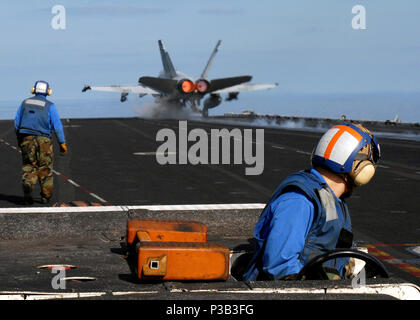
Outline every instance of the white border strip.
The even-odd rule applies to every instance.
[[[131,210],[139,210],[144,209],[152,211],[193,211],[216,210],[235,210],[258,209],[263,209],[266,204],[258,203],[249,203],[247,204],[210,204],[188,205],[161,205],[125,206],[99,206],[77,207],[22,207],[0,208],[0,214],[15,213],[60,213],[83,212],[121,212]]]
[[[357,294],[364,295],[362,294],[376,295],[374,294],[388,295],[396,298],[400,300],[420,300],[420,287],[411,283],[402,283],[400,284],[381,284],[362,286],[356,288],[348,287],[316,288],[254,288],[250,290],[220,289],[199,289],[195,290],[175,289],[170,290],[171,293],[214,293],[237,294]]]
[[[0,292],[0,300],[45,300],[68,299],[74,299],[87,298],[98,297],[106,295],[106,292],[81,292],[69,293],[41,292],[40,293],[34,292],[8,292],[4,294]]]
[[[193,293],[245,294],[251,295],[256,294],[331,294],[361,294],[376,295],[378,294],[391,296],[401,300],[420,300],[420,289],[417,285],[410,283],[402,283],[400,284],[380,284],[363,286],[356,288],[347,287],[319,288],[256,288],[247,290],[225,289],[204,289],[190,290],[183,288],[170,290],[170,293],[178,293],[182,294]],[[14,291],[2,291],[0,294],[0,300],[41,300],[75,298],[77,299],[84,298],[98,297],[106,295],[106,292],[81,292],[69,293]],[[140,295],[157,294],[159,291],[117,291],[112,293],[113,296]]]

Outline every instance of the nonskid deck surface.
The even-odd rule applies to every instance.
[[[57,292],[51,288],[52,273],[46,270],[38,270],[37,265],[63,263],[75,264],[79,267],[69,271],[70,275],[91,276],[97,279],[89,282],[68,282],[68,292],[103,292],[97,297],[116,298],[127,297],[144,299],[148,295],[165,299],[187,299],[182,293],[201,299],[260,299],[247,296],[242,289],[251,290],[253,286],[230,278],[226,283],[184,284],[195,289],[168,290],[168,286],[185,286],[181,283],[139,284],[133,277],[122,253],[122,246],[128,212],[159,218],[170,214],[173,219],[197,220],[209,224],[209,240],[221,242],[233,249],[252,245],[252,231],[261,210],[278,184],[290,173],[309,166],[309,154],[322,133],[269,128],[264,129],[264,172],[256,176],[245,175],[246,164],[193,165],[189,164],[161,165],[156,162],[156,152],[161,142],[156,141],[156,133],[162,129],[171,129],[179,135],[179,122],[174,120],[116,119],[71,119],[63,121],[70,151],[65,158],[56,154],[54,170],[55,192],[51,203],[47,206],[36,202],[32,207],[23,204],[19,178],[21,161],[11,121],[0,121],[0,150],[4,164],[0,168],[2,179],[0,194],[1,261],[2,277],[2,292],[35,292]],[[419,257],[416,249],[420,244],[420,226],[417,205],[420,175],[420,142],[381,138],[383,157],[374,180],[367,186],[359,190],[348,200],[355,238],[359,245],[373,245],[372,250],[381,256],[392,277],[388,284],[397,279],[419,285]],[[312,296],[309,291],[259,290],[260,294],[275,298],[335,298],[312,290]],[[233,125],[188,121],[188,129],[201,128],[210,133],[211,129],[234,129]],[[52,205],[68,204],[77,201],[102,206],[53,208]],[[204,207],[209,204],[220,205],[238,204],[246,207]],[[196,207],[153,207],[175,205],[199,205]],[[274,288],[285,284],[267,283],[267,288]],[[253,127],[236,126],[242,130]],[[314,285],[299,283],[302,287]]]

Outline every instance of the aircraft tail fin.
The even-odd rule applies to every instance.
[[[215,56],[220,46],[221,42],[221,40],[219,40],[216,45],[216,46],[213,51],[208,61],[206,66],[201,75],[201,78],[206,79],[207,77],[207,75],[211,66]]]
[[[161,57],[163,66],[165,74],[167,77],[172,78],[176,77],[176,72],[168,53],[164,47],[162,41],[160,40],[158,41]]]

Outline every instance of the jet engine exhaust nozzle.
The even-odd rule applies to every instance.
[[[192,81],[187,79],[183,79],[178,82],[178,90],[182,93],[184,94],[189,93],[195,90],[195,86],[193,82]]]
[[[206,80],[202,79],[200,79],[196,81],[195,86],[196,90],[201,93],[207,92],[210,86],[210,83]]]

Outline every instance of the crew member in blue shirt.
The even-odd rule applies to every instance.
[[[25,204],[32,204],[34,202],[32,194],[35,185],[38,179],[41,187],[41,202],[45,204],[49,202],[53,192],[53,150],[52,135],[54,132],[60,146],[60,154],[64,156],[67,152],[67,147],[62,124],[57,109],[53,103],[45,98],[53,93],[47,81],[37,81],[31,91],[34,96],[24,100],[18,109],[14,123],[15,131],[20,149],[22,154],[22,182]]]
[[[314,257],[339,247],[352,247],[351,222],[347,206],[344,199],[352,194],[355,187],[366,185],[373,177],[380,154],[379,145],[371,132],[359,124],[341,124],[333,127],[322,136],[312,154],[312,168],[291,175],[284,180],[277,189],[263,211],[254,229],[254,236],[257,242],[257,248],[243,275],[243,279],[249,281],[262,280],[295,279],[307,262]],[[340,258],[327,263],[323,266],[335,271],[337,277],[350,278],[352,274],[352,266],[348,258]]]

